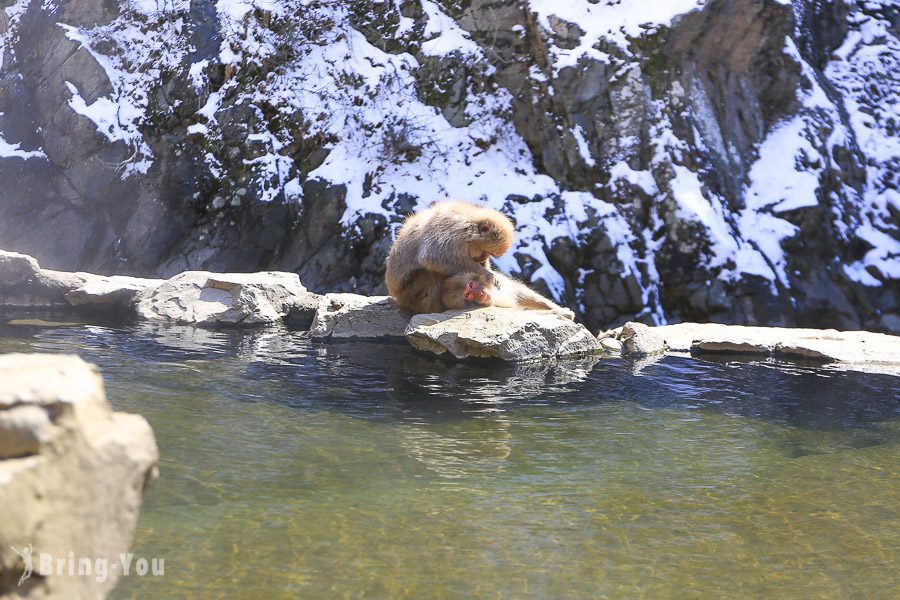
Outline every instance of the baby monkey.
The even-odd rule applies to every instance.
[[[441,299],[445,310],[489,306],[547,311],[574,320],[574,312],[558,305],[529,288],[520,282],[499,273],[494,273],[495,280],[493,284],[486,282],[477,272],[461,273],[446,279],[441,285]]]

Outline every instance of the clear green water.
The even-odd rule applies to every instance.
[[[297,334],[220,332],[160,327],[43,326],[28,324],[0,326],[0,351],[76,352],[101,366],[114,407],[143,414],[153,426],[161,453],[160,478],[151,486],[140,519],[134,554],[165,559],[165,576],[123,578],[114,598],[761,598],[891,598],[900,591],[900,398],[897,378],[757,364],[720,364],[671,358],[641,368],[623,361],[579,362],[554,368],[455,365],[415,353],[403,346],[364,343],[312,344]]]

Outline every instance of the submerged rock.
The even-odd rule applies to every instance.
[[[398,308],[389,296],[377,296],[371,297],[348,293],[329,293],[320,298],[310,331],[310,336],[318,338],[402,338],[410,317]]]
[[[296,273],[279,272],[243,273],[214,273],[199,271],[187,271],[176,276],[151,289],[138,295],[136,309],[138,318],[202,326],[237,325],[247,326],[280,323],[294,308],[308,305],[312,294],[305,289]]]
[[[416,348],[440,354],[449,353],[456,358],[497,358],[508,361],[523,361],[594,354],[602,351],[599,341],[582,325],[555,314],[537,311],[527,311],[493,307],[473,310],[418,315],[412,318],[406,330],[407,340]]]
[[[604,337],[598,336],[599,343],[604,353],[617,356],[622,356],[624,349],[623,343],[614,337]]]
[[[51,555],[55,559],[67,559],[72,551],[76,559],[107,560],[109,565],[119,564],[119,554],[129,551],[146,486],[155,477],[158,454],[153,432],[143,416],[113,412],[105,397],[102,380],[96,368],[73,355],[9,354],[0,356],[0,505],[5,509],[0,524],[0,597],[61,598],[104,598],[113,589],[120,573],[117,569],[108,569],[108,580],[102,581],[92,577],[40,573],[38,552]],[[21,554],[31,557],[35,571],[18,585],[25,568]]]

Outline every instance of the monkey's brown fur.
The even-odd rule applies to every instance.
[[[489,258],[502,256],[512,244],[514,230],[511,221],[500,212],[460,201],[435,202],[430,208],[410,216],[400,228],[387,258],[385,282],[389,292],[399,306],[416,313],[427,312],[436,307],[439,312],[443,303],[441,286],[447,278],[460,273],[472,273],[487,285],[493,285],[496,277],[490,267]]]
[[[512,242],[514,229],[509,219],[497,211],[458,201],[447,201],[434,203],[430,208],[410,216],[401,227],[388,257],[385,279],[389,292],[399,306],[416,314],[438,312],[454,309],[490,306],[549,311],[574,320],[574,312],[556,304],[519,282],[491,269],[489,257],[499,257],[507,251]]]

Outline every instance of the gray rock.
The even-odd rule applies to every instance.
[[[122,276],[112,276],[108,277],[88,274],[78,274],[84,277],[84,282],[78,287],[66,293],[65,298],[72,306],[84,309],[96,309],[120,311],[133,311],[137,297],[141,293],[146,293],[164,283],[162,279],[146,279]]]
[[[630,322],[625,324],[622,328],[618,338],[624,345],[625,353],[630,356],[640,357],[658,354],[665,353],[666,349],[666,345],[665,340],[652,328],[642,323]]]
[[[309,294],[300,282],[299,276],[294,273],[274,272],[250,273],[214,273],[198,271],[189,271],[175,276],[159,285],[138,295],[136,311],[138,318],[202,326],[248,326],[280,323],[295,306],[302,306],[308,299]]]
[[[409,316],[397,308],[392,299],[387,296],[370,297],[347,293],[332,293],[320,297],[317,309],[310,331],[311,336],[317,338],[402,338],[409,321]]]
[[[145,489],[156,476],[158,453],[152,430],[142,416],[113,412],[105,397],[102,381],[97,368],[72,355],[10,354],[0,356],[0,506],[7,507],[0,525],[0,577],[4,592],[16,597],[105,599],[121,575],[116,569],[108,569],[109,579],[38,573],[37,554],[33,554],[35,572],[18,587],[13,587],[26,567],[15,550],[48,553],[56,559],[67,559],[73,551],[77,558],[106,559],[109,565],[119,564],[119,555],[130,550]]]
[[[416,348],[438,354],[448,353],[458,359],[471,358],[495,358],[514,362],[588,355],[602,352],[600,342],[583,326],[558,315],[537,311],[526,311],[492,307],[468,311],[450,311],[443,313],[417,315],[410,321],[406,331],[407,340]]]
[[[0,459],[4,459],[37,454],[41,445],[52,439],[59,428],[52,424],[46,410],[41,407],[30,405],[19,405],[0,411]]]
[[[318,306],[322,296],[308,292],[307,294],[298,299],[298,301],[292,305],[288,313],[285,317],[284,321],[288,328],[295,331],[309,331],[311,328],[318,310]]]
[[[893,374],[900,374],[900,336],[860,331],[848,331],[771,327],[753,327],[717,324],[682,323],[654,328],[655,332],[664,338],[671,351],[680,353],[709,354],[723,353],[771,356],[787,359],[811,359],[830,364],[834,368]]]
[[[0,250],[0,301],[0,305],[16,307],[65,307],[70,306],[64,295],[80,286],[86,281],[86,277],[80,274],[41,269],[36,259],[30,256]]]
[[[37,260],[30,256],[18,253],[0,250],[0,281],[4,283],[4,288],[23,284],[33,280],[38,275],[40,268]]]
[[[614,337],[604,337],[599,339],[600,345],[605,353],[621,356],[624,350],[624,346],[623,343]]]

